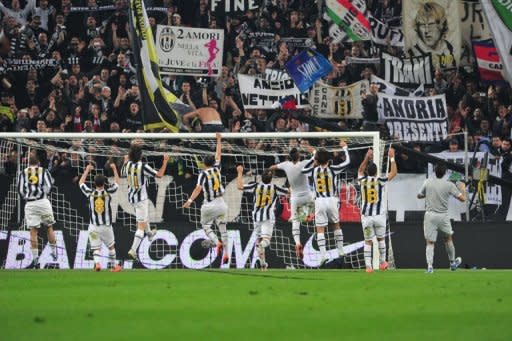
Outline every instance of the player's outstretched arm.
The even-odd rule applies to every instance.
[[[461,202],[465,202],[466,198],[466,194],[465,196],[466,190],[465,183],[461,182],[457,186],[460,191],[460,194],[457,196],[455,197]]]
[[[95,167],[90,164],[88,164],[85,169],[83,174],[79,180],[79,185],[80,185],[84,184],[88,175],[94,168]]]
[[[244,190],[243,173],[243,166],[239,165],[236,169],[237,169],[237,186],[238,190]]]
[[[158,178],[160,178],[164,176],[168,162],[170,156],[167,154],[163,156],[163,162],[161,167],[155,176]]]
[[[118,186],[120,182],[120,179],[118,171],[115,163],[113,162],[110,163],[110,169],[111,167],[114,177],[114,181]]]
[[[417,195],[418,200],[419,199],[421,199],[425,198],[426,194],[426,185],[427,181],[425,181],[419,191]]]
[[[359,167],[358,172],[358,176],[360,177],[364,176],[364,173],[370,160],[373,158],[373,150],[371,149],[369,149],[366,154],[365,157]]]
[[[202,190],[202,186],[197,184],[194,190],[187,201],[185,203],[183,206],[183,208],[189,208],[191,205],[199,195],[200,194]]]
[[[220,162],[221,161],[222,147],[222,137],[220,133],[216,133],[216,147],[215,160],[216,162]]]
[[[392,180],[397,174],[397,167],[395,159],[395,150],[392,148],[390,148],[388,152],[388,154],[390,161],[390,171],[388,175],[388,181]]]

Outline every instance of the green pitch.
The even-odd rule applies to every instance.
[[[458,271],[454,273],[438,269],[433,275],[427,275],[421,270],[402,270],[370,274],[347,271],[248,271],[126,271],[122,273],[42,270],[38,271],[0,271],[0,340],[86,340],[90,341],[103,340],[226,340],[440,340],[512,340],[512,271]]]

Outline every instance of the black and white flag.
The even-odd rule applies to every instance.
[[[434,73],[432,62],[431,54],[409,58],[401,58],[393,56],[384,52],[381,55],[381,69],[384,73],[384,79],[388,82],[401,86],[408,87],[416,87],[422,84],[426,86],[433,85]]]
[[[373,75],[371,77],[371,83],[376,83],[379,87],[379,92],[384,93],[389,95],[402,96],[407,96],[420,97],[425,96],[425,89],[423,83],[417,88],[413,91],[406,89],[401,88],[389,82],[388,82],[381,78]]]
[[[426,97],[409,97],[395,96],[379,93],[377,109],[379,116],[379,120],[387,126],[390,136],[403,141],[438,142],[445,140],[448,135],[447,110],[445,95],[441,95]]]

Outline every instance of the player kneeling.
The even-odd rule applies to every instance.
[[[261,182],[254,182],[244,185],[243,178],[243,166],[237,166],[237,188],[248,193],[252,193],[254,197],[253,202],[253,209],[252,214],[254,225],[259,241],[257,244],[258,260],[263,271],[269,268],[265,258],[265,249],[269,246],[272,235],[275,222],[275,216],[274,212],[277,199],[279,195],[287,195],[288,191],[284,188],[271,183],[273,174],[271,170],[265,171],[261,177]]]
[[[101,258],[100,251],[102,242],[109,248],[109,264],[112,272],[117,272],[121,271],[121,266],[117,263],[115,247],[114,235],[111,223],[112,214],[111,209],[111,195],[117,191],[119,184],[119,175],[115,163],[111,163],[110,166],[113,172],[115,181],[112,185],[106,187],[106,178],[102,175],[96,175],[94,179],[94,190],[84,184],[89,172],[95,168],[89,164],[85,169],[84,173],[79,181],[80,188],[89,201],[90,224],[88,230],[90,243],[95,265],[94,271],[100,271],[101,267],[100,262]]]

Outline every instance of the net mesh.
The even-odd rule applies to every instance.
[[[97,139],[89,135],[79,139],[54,138],[34,139],[15,137],[0,139],[0,169],[8,184],[0,210],[1,238],[7,239],[7,228],[20,231],[10,234],[10,245],[16,245],[25,256],[13,263],[16,267],[25,268],[30,262],[30,248],[29,235],[23,220],[23,211],[16,187],[16,172],[26,167],[29,153],[36,152],[46,163],[57,181],[50,197],[57,225],[59,267],[65,266],[65,238],[70,238],[77,244],[77,253],[71,267],[92,268],[92,259],[87,240],[88,218],[69,194],[74,191],[79,198],[78,178],[83,172],[87,164],[93,163],[96,167],[87,180],[89,186],[96,174],[103,174],[112,179],[108,163],[115,162],[120,169],[131,144],[136,143],[143,146],[144,160],[156,169],[160,168],[163,154],[171,154],[167,175],[162,178],[150,180],[150,221],[161,230],[153,242],[145,241],[148,252],[139,255],[141,263],[148,268],[189,266],[178,256],[187,240],[180,241],[179,245],[171,243],[162,231],[167,228],[172,231],[172,222],[164,219],[163,211],[171,210],[170,216],[187,222],[194,226],[198,234],[202,233],[200,222],[200,200],[196,200],[188,210],[182,208],[190,193],[203,166],[202,159],[207,155],[214,155],[216,139],[199,137],[183,139],[162,139],[121,137]],[[222,171],[226,191],[224,198],[228,206],[228,229],[247,229],[252,232],[254,227],[251,220],[252,199],[236,189],[236,165],[244,165],[245,172],[244,179],[246,183],[252,180],[258,181],[262,173],[270,166],[285,160],[291,148],[298,148],[305,157],[309,157],[309,147],[323,147],[333,153],[335,162],[340,161],[341,149],[338,142],[341,138],[348,143],[353,163],[339,178],[342,220],[357,220],[359,216],[359,190],[356,180],[359,155],[363,155],[368,148],[378,149],[381,156],[385,154],[385,142],[375,143],[372,135],[349,136],[331,133],[322,137],[299,138],[292,135],[281,134],[269,138],[244,134],[233,134],[228,138],[223,138]],[[308,263],[296,258],[290,222],[278,218],[270,246],[270,253],[274,253],[287,268],[313,268],[320,260],[315,236],[313,210],[303,207],[301,228],[302,238]],[[112,203],[115,233],[134,233],[136,229],[134,210],[128,202],[125,178],[121,179],[120,188]],[[361,243],[354,240],[345,240],[346,248],[345,266],[356,268],[365,267]],[[51,266],[46,236],[41,231],[39,244],[42,266]],[[326,232],[327,249],[334,252],[336,248],[332,229]],[[245,264],[239,264],[232,258],[229,266],[248,267],[253,265],[255,257],[247,257]],[[279,216],[286,217],[288,199],[282,199],[279,205]],[[286,186],[287,180],[285,174],[276,173],[273,182]],[[205,250],[209,253],[198,267],[211,263],[211,258],[217,256],[214,250]],[[229,238],[234,243],[230,247],[230,252],[241,246],[239,239]],[[382,157],[375,161],[381,168],[388,162]],[[107,264],[107,250],[103,247],[102,254]],[[125,269],[134,265],[129,261],[124,261]],[[87,205],[83,197],[79,205]],[[388,250],[391,262],[393,252]],[[172,256],[172,262],[164,261]],[[127,258],[118,254],[119,258]]]

